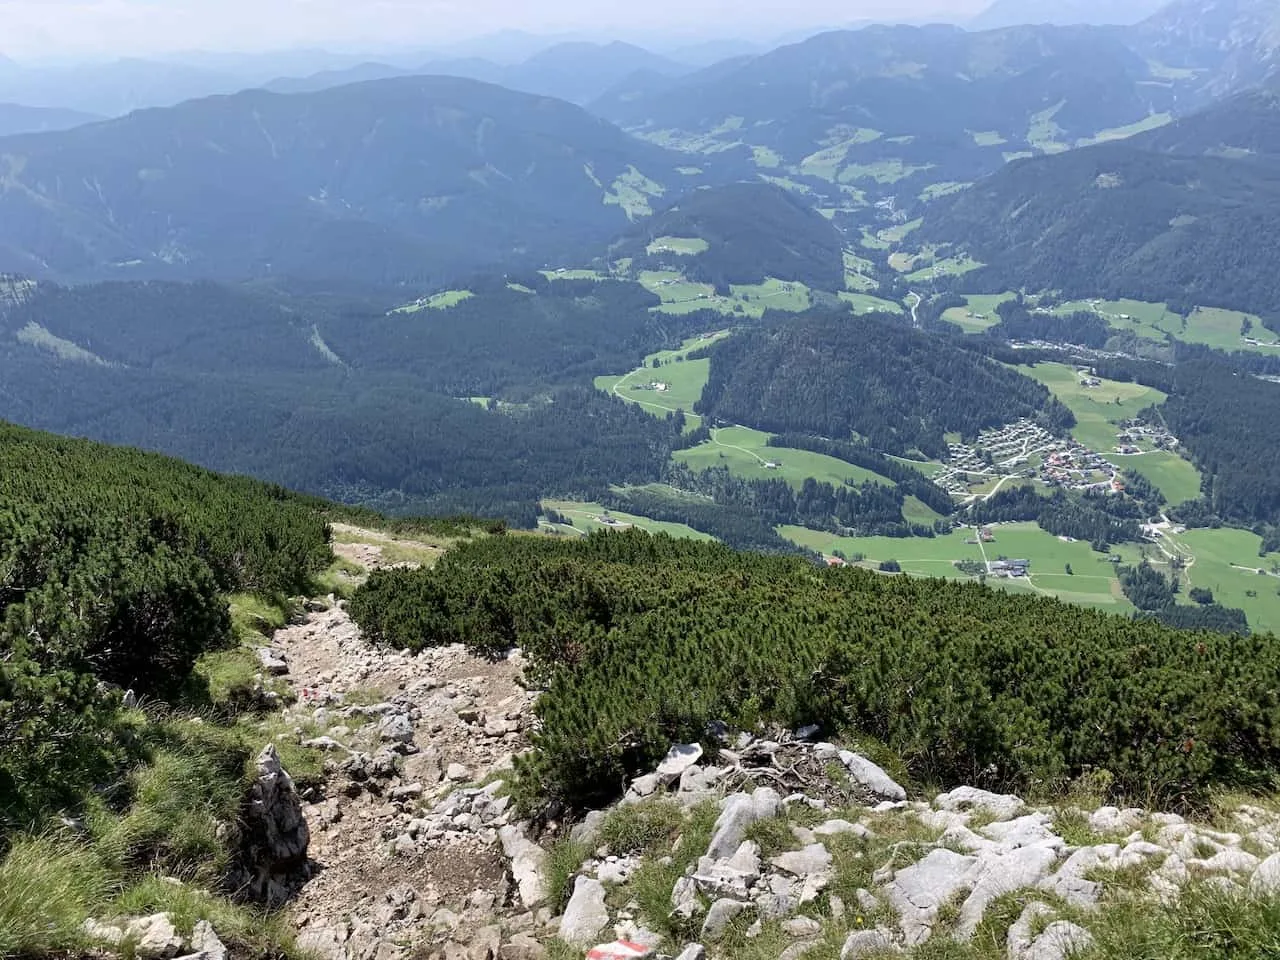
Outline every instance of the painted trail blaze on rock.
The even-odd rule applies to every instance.
[[[586,956],[587,960],[646,960],[655,956],[654,949],[642,945],[626,941],[618,941],[598,946],[590,950]]]

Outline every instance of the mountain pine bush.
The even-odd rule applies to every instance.
[[[1041,599],[1009,595],[977,585],[881,576],[855,569],[825,570],[799,559],[737,553],[722,546],[632,532],[599,534],[577,541],[522,537],[484,539],[449,552],[433,570],[376,572],[348,608],[373,638],[397,647],[414,648],[459,641],[487,653],[520,645],[529,659],[528,681],[541,691],[534,751],[520,762],[524,801],[583,807],[616,798],[630,777],[650,769],[672,743],[703,739],[713,719],[744,727],[817,722],[830,734],[853,730],[883,740],[923,780],[1020,788],[1061,784],[1093,769],[1110,771],[1117,793],[1193,799],[1212,785],[1246,787],[1265,781],[1280,768],[1280,649],[1271,638],[1184,632]]]

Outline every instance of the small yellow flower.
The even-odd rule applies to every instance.
[[[855,921],[857,925],[861,926],[864,922],[863,916],[857,916]]]

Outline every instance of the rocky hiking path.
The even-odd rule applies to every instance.
[[[389,960],[401,956],[488,959],[522,930],[532,930],[538,919],[513,897],[499,833],[511,819],[499,774],[512,768],[513,754],[528,745],[523,733],[532,699],[517,683],[523,667],[518,655],[496,661],[479,659],[460,647],[445,647],[414,655],[378,649],[365,641],[339,601],[311,601],[304,618],[276,632],[263,657],[297,697],[285,711],[303,745],[326,753],[324,787],[304,795],[302,811],[310,830],[310,877],[296,892],[287,909],[299,928],[299,945],[329,960]],[[344,526],[335,529],[335,553],[368,569],[394,565],[419,565],[405,555],[425,558],[442,550],[433,545]]]

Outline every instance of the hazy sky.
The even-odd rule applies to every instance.
[[[355,49],[392,45],[426,47],[503,28],[543,32],[572,31],[616,31],[650,35],[668,31],[675,35],[765,36],[814,25],[836,25],[864,18],[963,17],[985,8],[989,0],[647,0],[624,3],[595,0],[0,0],[0,51],[16,58],[145,54],[186,49],[259,50],[308,45]]]

